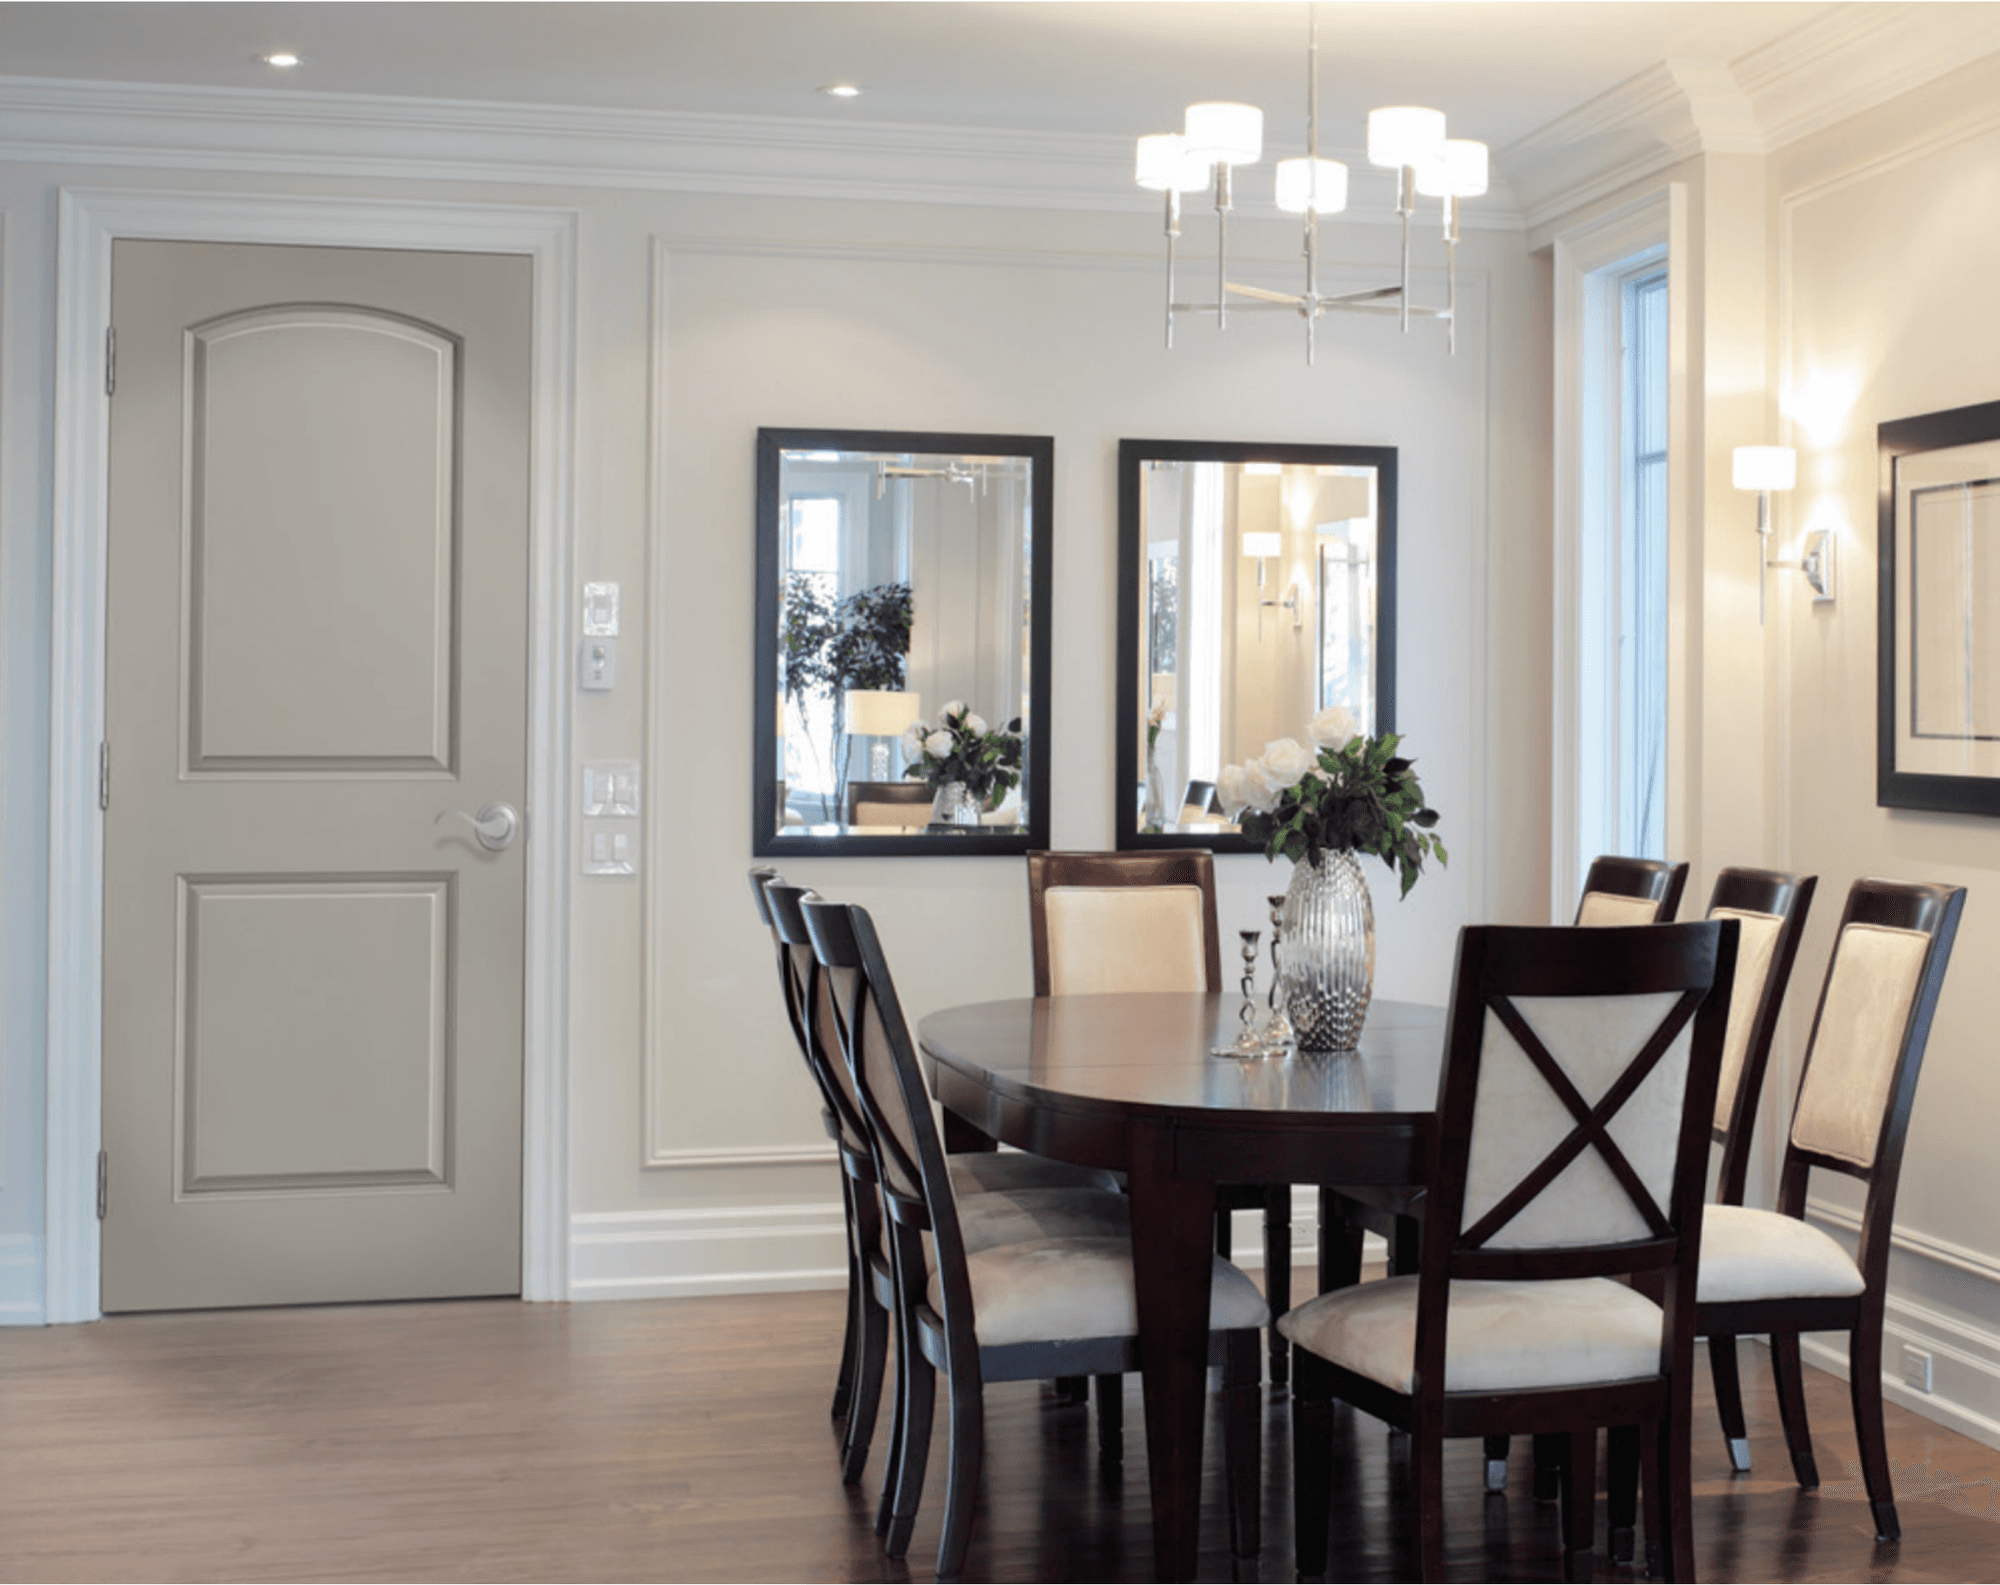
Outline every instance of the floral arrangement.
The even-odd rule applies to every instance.
[[[1161,731],[1167,711],[1167,703],[1163,699],[1153,705],[1147,716],[1147,745],[1149,756],[1156,747],[1158,737]]]
[[[996,807],[1020,780],[1023,751],[1022,724],[1018,717],[996,731],[960,700],[946,703],[935,727],[919,719],[907,729],[902,740],[910,763],[904,771],[905,777],[921,777],[933,791],[951,782],[961,783],[969,795],[984,807]]]
[[[1439,814],[1427,806],[1411,760],[1396,756],[1400,738],[1395,733],[1363,738],[1351,711],[1336,705],[1315,714],[1306,728],[1312,750],[1287,737],[1267,744],[1263,755],[1243,765],[1225,765],[1217,779],[1217,792],[1226,814],[1237,819],[1244,834],[1263,845],[1270,860],[1281,856],[1318,865],[1322,851],[1343,849],[1376,855],[1399,874],[1403,896],[1414,886],[1427,856],[1434,856],[1441,867],[1448,861],[1444,845],[1432,831]]]

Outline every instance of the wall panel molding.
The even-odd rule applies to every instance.
[[[1900,1224],[1894,1224],[1891,1233],[1892,1248],[1991,1282],[2000,1283],[2000,1258],[1953,1242],[1908,1229]],[[1862,1220],[1857,1213],[1817,1197],[1809,1197],[1805,1205],[1808,1216],[1850,1234],[1858,1234]]]

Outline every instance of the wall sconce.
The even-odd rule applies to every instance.
[[[1769,496],[1772,491],[1790,491],[1796,484],[1796,452],[1788,446],[1750,446],[1734,448],[1732,459],[1732,485],[1738,489],[1758,493],[1757,531],[1760,538],[1760,625],[1764,624],[1766,611],[1766,568],[1802,570],[1814,594],[1815,603],[1834,602],[1835,538],[1829,530],[1817,530],[1806,534],[1800,561],[1770,559],[1768,555],[1770,529]]]
[[[1283,600],[1268,598],[1262,593],[1266,587],[1266,560],[1282,554],[1282,535],[1274,531],[1246,531],[1242,537],[1242,554],[1257,559],[1258,615],[1258,639],[1262,636],[1262,610],[1266,607],[1283,607],[1291,612],[1295,630],[1302,625],[1299,591],[1296,582],[1290,586]]]

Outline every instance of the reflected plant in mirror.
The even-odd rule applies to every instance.
[[[758,465],[758,694],[752,839],[755,853],[1021,852],[1046,840],[1046,780],[1037,732],[1047,713],[1048,580],[1052,442],[1044,438],[902,432],[761,430]],[[979,739],[933,755],[925,743],[977,721]],[[942,808],[946,785],[965,789]],[[939,774],[945,760],[967,775]]]
[[[1203,846],[1220,851],[1256,851],[1216,791],[1225,766],[1244,763],[1321,711],[1346,709],[1364,736],[1390,731],[1394,717],[1397,453],[1394,447],[1124,440],[1119,458],[1119,722],[1116,833],[1118,847]]]

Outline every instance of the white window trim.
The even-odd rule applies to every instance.
[[[1630,204],[1558,233],[1554,240],[1554,550],[1551,866],[1550,919],[1562,923],[1573,917],[1582,881],[1585,837],[1600,818],[1591,798],[1591,778],[1582,747],[1587,735],[1616,729],[1615,712],[1607,724],[1591,683],[1592,627],[1579,603],[1587,585],[1584,525],[1597,510],[1619,517],[1620,480],[1596,475],[1591,464],[1592,395],[1607,377],[1616,391],[1616,338],[1611,341],[1612,370],[1592,366],[1593,349],[1604,351],[1604,339],[1591,334],[1607,270],[1649,255],[1647,269],[1664,262],[1668,271],[1668,712],[1666,758],[1666,842],[1670,856],[1684,847],[1689,796],[1689,725],[1685,709],[1686,601],[1687,492],[1677,486],[1676,460],[1685,457],[1688,429],[1687,190],[1683,183],[1667,183]]]

